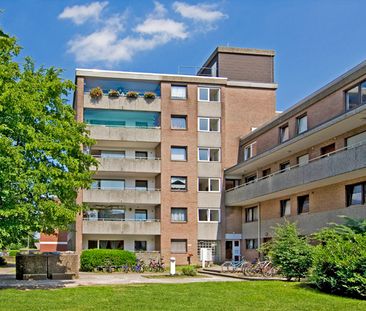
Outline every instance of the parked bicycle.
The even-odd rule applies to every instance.
[[[252,276],[261,275],[265,277],[272,277],[278,274],[278,269],[274,267],[270,261],[258,261],[258,262],[251,264],[250,263],[246,265],[245,266],[242,271],[244,275],[248,276]]]
[[[148,270],[151,272],[164,272],[165,270],[164,261],[163,263],[163,258],[160,258],[160,260],[157,260],[153,258],[150,258],[150,261],[148,266]]]

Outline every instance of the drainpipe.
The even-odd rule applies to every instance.
[[[261,245],[261,205],[262,204],[258,203],[258,226],[257,230],[258,240],[258,249]]]

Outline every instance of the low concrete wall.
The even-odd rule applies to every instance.
[[[38,254],[17,254],[16,259],[16,279],[20,280],[29,279],[71,279],[79,277],[79,255],[71,253],[57,253],[53,254],[47,253],[40,253]]]

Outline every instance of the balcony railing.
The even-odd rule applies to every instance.
[[[98,190],[115,191],[141,191],[145,192],[160,191],[160,189],[156,188],[152,188],[134,187],[126,187],[122,188],[112,187],[106,187],[97,186],[93,187],[89,190]]]
[[[310,164],[318,161],[322,159],[330,157],[336,154],[337,154],[350,150],[354,149],[360,146],[366,145],[366,140],[365,140],[349,146],[343,147],[334,151],[311,159],[306,163],[298,164],[294,165],[282,170],[279,170],[275,172],[265,176],[257,178],[251,181],[232,188],[226,190],[226,192],[230,192],[239,189],[266,179],[268,179],[281,174],[289,171],[294,170],[300,167],[304,167]]]
[[[141,220],[143,219],[139,219],[117,218],[100,218],[84,217],[83,220],[86,221],[101,221],[106,222],[104,221],[122,222],[160,222],[160,219],[147,219]]]
[[[133,157],[129,156],[111,157],[99,155],[92,155],[94,158],[99,159],[109,159],[107,160],[114,159],[121,159],[138,160],[161,160],[161,158],[157,157],[150,157],[152,156],[144,157]]]

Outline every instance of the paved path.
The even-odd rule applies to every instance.
[[[0,268],[0,289],[8,288],[29,289],[43,289],[56,288],[81,286],[102,285],[132,284],[153,283],[167,283],[165,284],[180,283],[207,282],[238,281],[240,280],[218,276],[208,276],[208,275],[192,277],[181,277],[171,278],[167,277],[157,278],[149,278],[145,277],[153,274],[122,273],[115,272],[113,273],[90,273],[80,272],[80,278],[75,280],[40,280],[36,281],[28,280],[30,281],[17,280],[15,279],[14,268]]]

